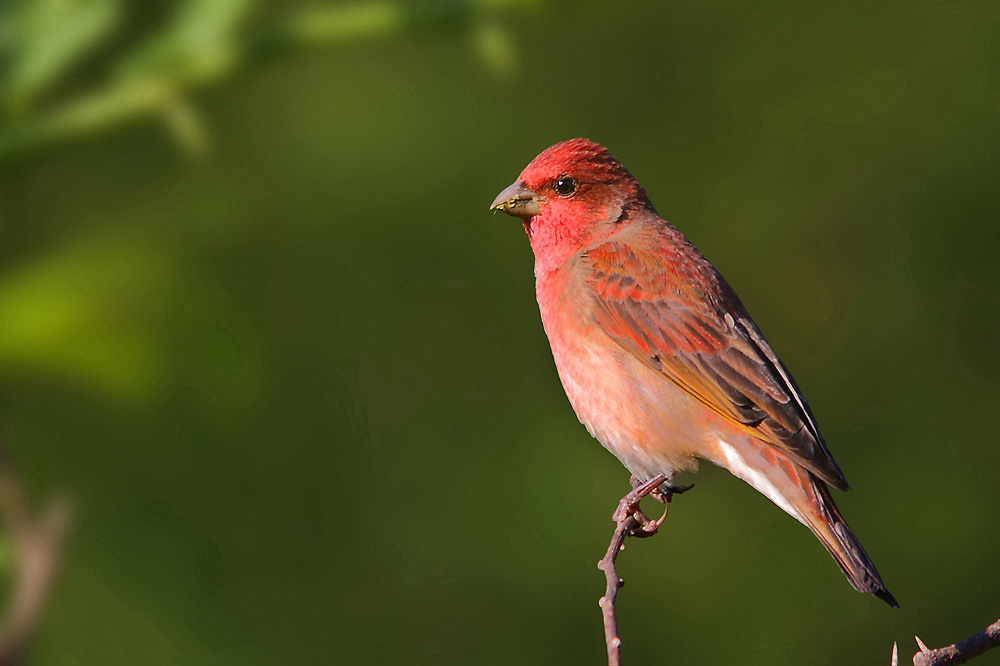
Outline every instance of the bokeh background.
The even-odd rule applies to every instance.
[[[886,664],[894,639],[911,655],[913,633],[935,646],[965,637],[1000,616],[1000,471],[996,422],[1000,389],[1000,218],[1000,26],[994,2],[930,3],[895,0],[835,3],[447,1],[317,3],[241,0],[13,0],[0,8],[0,425],[8,461],[39,505],[61,491],[75,503],[75,527],[31,657],[36,664],[506,664],[601,663],[604,647],[597,602],[605,582],[595,566],[611,534],[610,516],[628,475],[578,424],[559,385],[534,301],[531,252],[516,220],[488,213],[488,204],[536,153],[558,140],[585,135],[608,145],[644,184],[659,211],[683,230],[730,280],[801,385],[853,490],[837,500],[903,606],[898,612],[853,591],[814,537],[740,481],[706,464],[655,540],[629,543],[621,562],[620,620],[629,664]],[[7,541],[0,562],[9,590],[13,561]]]

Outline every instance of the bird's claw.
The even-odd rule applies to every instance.
[[[637,525],[628,531],[629,536],[641,538],[652,536],[657,533],[659,528],[665,519],[667,514],[666,506],[663,513],[660,518],[653,520],[649,518],[640,510],[637,510],[631,514]]]

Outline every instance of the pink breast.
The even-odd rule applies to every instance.
[[[622,348],[595,324],[591,315],[592,302],[588,290],[575,287],[571,276],[558,271],[537,282],[538,299],[543,322],[562,384],[577,416],[587,429],[633,473],[641,477],[697,468],[693,457],[715,427],[710,414],[668,380]]]

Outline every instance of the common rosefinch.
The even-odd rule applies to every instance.
[[[535,158],[491,207],[522,219],[534,254],[537,301],[561,382],[577,415],[590,432],[640,480],[696,469],[700,458],[728,469],[809,528],[829,551],[854,588],[897,606],[872,562],[834,504],[827,485],[847,491],[847,481],[826,446],[810,410],[793,379],[723,277],[679,231],[657,214],[641,186],[606,148],[583,138],[553,145]]]

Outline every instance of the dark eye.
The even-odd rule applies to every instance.
[[[562,196],[569,196],[576,190],[576,182],[571,178],[563,176],[556,181],[554,188],[557,193]]]

